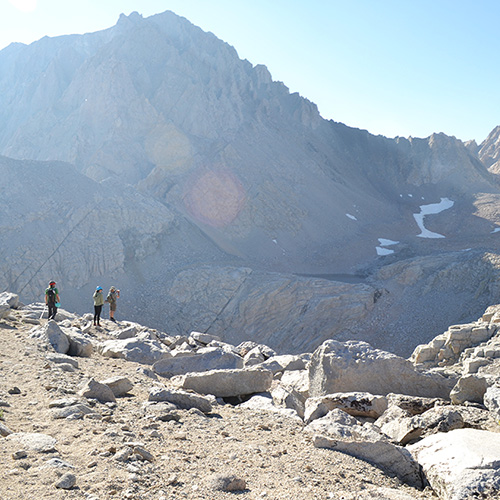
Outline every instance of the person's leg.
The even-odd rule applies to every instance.
[[[49,304],[48,305],[48,320],[54,319],[55,317],[56,312],[54,311],[56,310],[55,305]]]
[[[100,306],[94,305],[94,311],[93,326],[95,326],[97,325],[98,313],[98,307]]]
[[[100,326],[100,318],[102,309],[102,305],[98,305],[100,306],[96,306],[97,324],[97,326]]]

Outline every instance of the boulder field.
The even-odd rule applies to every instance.
[[[158,500],[167,498],[222,499],[234,491],[242,498],[326,498],[400,500],[435,498],[458,500],[470,498],[500,498],[500,385],[498,364],[500,357],[500,306],[490,306],[477,322],[453,326],[426,345],[418,346],[409,360],[375,348],[364,342],[327,340],[313,352],[281,356],[267,346],[249,340],[234,346],[206,333],[192,332],[188,335],[173,335],[127,321],[102,321],[102,327],[93,327],[91,314],[80,316],[60,309],[55,321],[44,319],[43,304],[21,304],[16,294],[0,293],[0,371],[3,382],[0,391],[0,463],[8,481],[0,481],[1,498],[86,498],[90,500],[115,497]]]

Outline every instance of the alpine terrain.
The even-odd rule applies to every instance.
[[[116,25],[100,32],[41,39],[29,45],[14,43],[0,51],[0,280],[0,498],[171,499],[312,499],[379,500],[500,498],[500,376],[500,125],[480,144],[437,133],[425,138],[384,138],[320,116],[316,105],[273,79],[267,68],[239,58],[235,48],[169,11],[145,19],[137,13],[120,17]],[[109,305],[105,303],[102,324],[92,318],[95,287],[121,289],[114,321],[109,320]],[[50,280],[55,281],[62,305],[49,321],[43,295]]]

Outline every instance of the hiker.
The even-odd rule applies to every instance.
[[[103,289],[98,285],[93,295],[94,303],[94,319],[93,326],[100,326],[100,318],[104,301]]]
[[[108,294],[106,300],[110,305],[110,320],[114,322],[117,322],[114,318],[114,313],[116,310],[116,304],[117,300],[120,296],[120,291],[116,289],[113,285],[110,289]]]
[[[55,319],[57,312],[57,308],[60,304],[59,305],[60,300],[58,292],[55,281],[49,281],[49,287],[45,291],[45,303],[48,308],[48,320]]]

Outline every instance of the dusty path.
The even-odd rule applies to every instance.
[[[149,388],[158,383],[169,383],[164,379],[155,381],[144,374],[144,366],[118,359],[103,358],[98,353],[89,358],[76,358],[79,367],[73,372],[64,371],[46,358],[47,351],[28,335],[33,325],[22,323],[20,311],[14,311],[9,318],[0,322],[0,403],[3,416],[1,422],[14,432],[43,433],[58,440],[50,451],[36,452],[0,436],[0,496],[1,500],[40,499],[134,499],[149,500],[184,499],[267,499],[272,500],[299,499],[387,499],[402,500],[435,498],[430,490],[423,492],[407,487],[369,464],[338,452],[314,448],[298,420],[281,415],[224,405],[215,406],[212,414],[207,416],[196,410],[171,410],[160,414],[146,402]],[[118,375],[127,377],[135,384],[129,396],[119,398],[116,404],[93,403],[93,408],[99,415],[76,420],[54,419],[50,404],[61,398],[75,397],[80,383],[90,377],[101,380]],[[216,490],[215,475],[233,476],[246,482],[244,491],[230,492]],[[68,471],[76,477],[76,484],[68,490],[58,488],[53,484]],[[119,460],[128,446],[145,450],[147,459],[134,453],[124,461]],[[116,325],[104,320],[105,329],[92,331],[97,337],[104,337]]]

